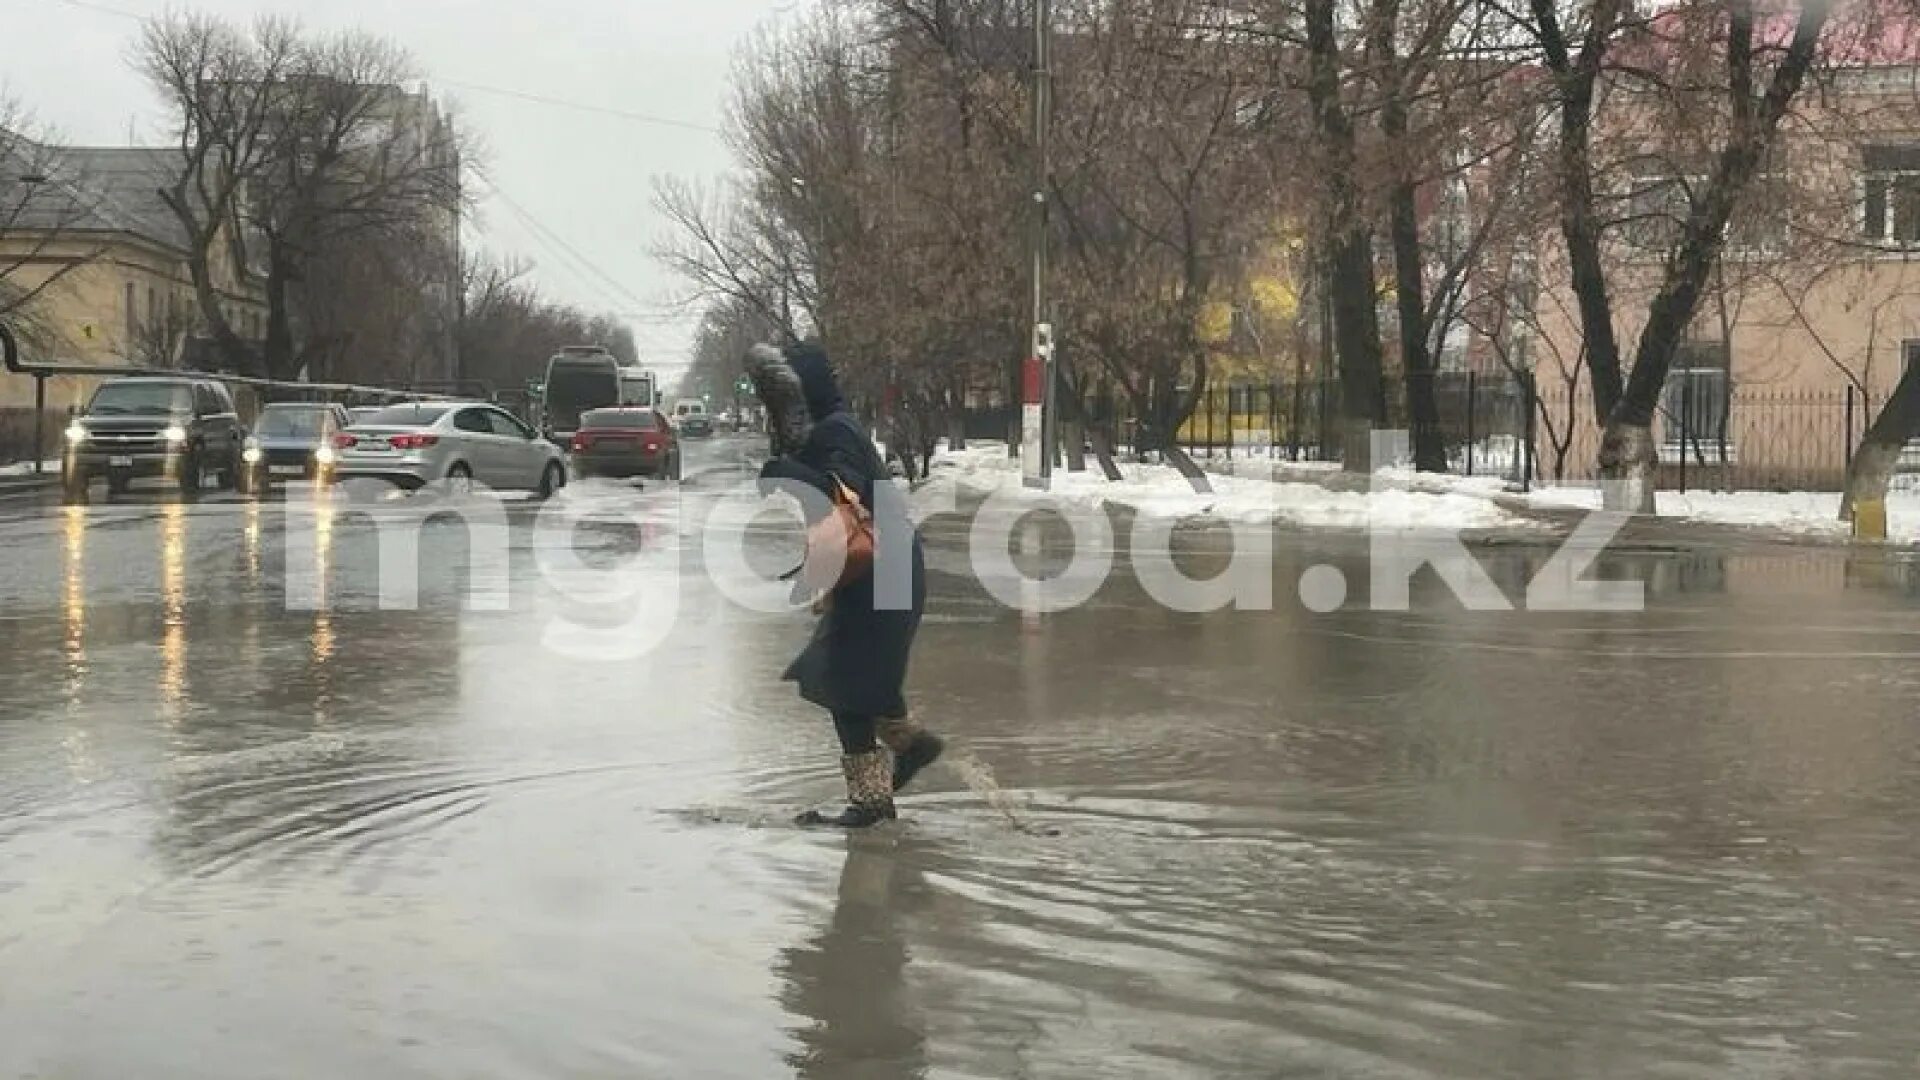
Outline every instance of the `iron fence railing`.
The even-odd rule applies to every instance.
[[[1679,372],[1659,399],[1654,426],[1660,487],[1672,490],[1837,490],[1880,401],[1849,382],[1823,387],[1740,386],[1717,372]],[[1395,378],[1387,397],[1387,428],[1436,434],[1449,473],[1498,478],[1521,486],[1597,483],[1600,434],[1587,388],[1539,387],[1529,378],[1500,373],[1444,372],[1432,376],[1433,414],[1416,423],[1404,380]],[[1137,457],[1176,447],[1203,462],[1247,457],[1285,462],[1339,462],[1344,454],[1342,388],[1337,380],[1313,379],[1218,385],[1201,394],[1191,414],[1171,433],[1158,432],[1123,396],[1093,392],[1077,403],[1083,427],[1100,429],[1119,453]],[[966,417],[969,436],[998,438],[1005,430],[1006,412],[984,411]],[[1920,484],[1920,443],[1902,458],[1903,483]]]

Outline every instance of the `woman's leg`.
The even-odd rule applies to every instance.
[[[876,738],[876,719],[871,715],[834,711],[833,719],[842,749],[842,766],[847,786],[848,806],[838,815],[831,818],[814,810],[800,816],[799,823],[805,825],[828,825],[846,828],[864,828],[896,817],[892,796],[892,768],[887,751],[880,747]]]
[[[849,755],[859,754],[873,751],[876,747],[876,718],[866,715],[836,710],[831,714],[843,753]]]

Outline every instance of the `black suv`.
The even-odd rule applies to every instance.
[[[219,381],[184,377],[126,377],[102,384],[68,429],[64,485],[69,499],[84,499],[91,479],[106,476],[110,492],[124,492],[134,477],[165,477],[185,493],[199,492],[206,472],[213,471],[221,488],[234,488],[242,477],[242,454],[246,435],[227,387]]]

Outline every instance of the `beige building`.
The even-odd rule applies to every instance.
[[[158,193],[174,164],[171,150],[136,148],[41,148],[17,139],[1,142],[0,201],[9,211],[0,221],[0,313],[24,335],[28,359],[104,366],[179,366],[198,349],[201,323],[189,267],[187,235]],[[231,246],[218,244],[212,267],[218,293],[236,330],[256,339],[264,328],[265,308],[257,277],[241,269]],[[0,372],[0,406],[16,423],[33,402],[33,378]],[[80,404],[96,379],[61,377],[48,382],[48,408],[63,414],[69,404]]]
[[[1823,92],[1808,91],[1754,188],[1736,211],[1725,255],[1676,359],[1655,420],[1664,487],[1686,486],[1756,489],[1838,489],[1852,449],[1909,364],[1920,361],[1920,64],[1862,52],[1859,63],[1843,65]],[[1664,257],[1711,158],[1690,148],[1681,122],[1659,114],[1671,101],[1639,110],[1628,92],[1617,90],[1611,128],[1595,141],[1611,147],[1606,262],[1623,362],[1629,366]],[[1542,473],[1551,482],[1558,460],[1568,481],[1591,480],[1599,443],[1577,309],[1563,261],[1556,250],[1541,258],[1538,301],[1528,353],[1545,406],[1537,445]]]

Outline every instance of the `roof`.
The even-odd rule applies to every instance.
[[[1833,4],[1820,36],[1820,63],[1829,67],[1851,68],[1896,67],[1920,64],[1920,22],[1895,0],[1842,0]],[[1719,45],[1727,32],[1727,15],[1724,5],[1707,0],[1691,0],[1662,8],[1645,21],[1631,48],[1664,59],[1675,49],[1691,49],[1704,40]],[[1784,50],[1794,37],[1803,4],[1785,0],[1764,0],[1756,5],[1755,37],[1758,48],[1766,53]]]
[[[191,246],[187,232],[158,193],[178,166],[174,151],[164,148],[75,148],[42,146],[16,136],[0,140],[0,205],[23,207],[10,223],[13,228],[131,234],[183,253]],[[35,180],[37,189],[28,194],[22,186],[29,177]]]

